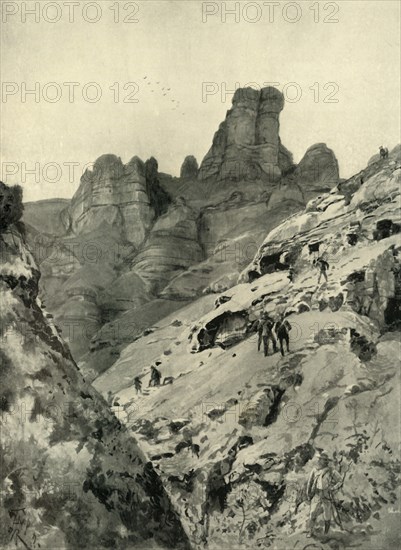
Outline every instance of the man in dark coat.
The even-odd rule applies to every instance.
[[[142,382],[139,376],[136,376],[134,379],[134,386],[137,394],[142,393]]]
[[[280,351],[282,356],[284,356],[284,348],[283,343],[286,342],[287,354],[289,351],[289,332],[292,328],[289,322],[283,318],[275,324],[275,331],[279,341],[280,345]]]
[[[263,341],[264,357],[268,355],[269,342],[271,341],[273,346],[273,353],[277,352],[277,343],[273,331],[274,326],[274,322],[269,316],[267,312],[263,312],[259,320],[258,325],[258,351],[260,348],[261,341]]]
[[[160,371],[154,366],[152,364],[151,369],[151,377],[149,382],[149,386],[158,386],[160,385],[161,375]]]

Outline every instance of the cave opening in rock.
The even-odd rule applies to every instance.
[[[264,422],[264,426],[267,426],[273,423],[277,420],[279,412],[279,407],[282,398],[285,392],[285,389],[282,389],[277,386],[273,386],[272,389],[274,393],[274,397],[273,402],[267,415]]]
[[[248,272],[248,282],[251,283],[255,281],[257,279],[261,277],[261,275],[258,271],[254,270],[252,270]]]
[[[385,312],[384,311],[385,322],[389,330],[393,331],[401,329],[401,295],[398,295],[389,299],[387,305]]]
[[[385,219],[377,222],[376,224],[376,228],[373,232],[373,236],[374,240],[379,241],[383,239],[387,238],[395,234],[400,233],[401,229],[401,225],[393,222],[391,219]]]
[[[265,255],[261,260],[260,265],[262,274],[272,273],[278,271],[286,270],[290,267],[288,263],[283,263],[280,261],[281,253],[274,253],[276,254]]]
[[[393,269],[394,275],[394,293],[393,297],[390,297],[387,303],[387,306],[384,312],[384,316],[385,322],[388,328],[393,331],[401,329],[401,268],[398,260],[396,260],[396,264]]]
[[[347,241],[349,245],[354,246],[355,246],[358,241],[358,235],[354,233],[349,233],[351,234],[347,234]]]
[[[207,323],[200,330],[197,337],[200,345],[199,351],[218,345],[224,349],[237,343],[244,338],[248,330],[249,320],[247,311],[242,311],[234,312],[228,311],[223,313]]]
[[[365,271],[363,270],[359,270],[361,271],[355,271],[353,272],[347,277],[346,282],[355,283],[364,282],[365,280]]]
[[[315,242],[308,244],[309,254],[316,253],[320,252],[319,251],[320,246],[321,242]]]

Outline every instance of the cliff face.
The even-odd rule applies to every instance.
[[[135,257],[132,264],[132,270],[151,285],[152,291],[157,293],[163,289],[171,278],[176,274],[184,271],[192,265],[197,263],[204,257],[198,239],[197,212],[186,205],[185,200],[181,198],[176,200],[166,213],[155,222],[146,241],[139,252]]]
[[[187,547],[186,536],[161,482],[152,465],[104,400],[83,378],[49,316],[38,298],[39,271],[23,238],[14,224],[0,234],[2,264],[0,269],[1,335],[0,347],[1,367],[0,401],[2,414],[1,469],[2,497],[0,539],[2,548],[20,545],[31,548],[130,548],[149,544],[156,548]]]
[[[112,389],[126,408],[125,422],[141,436],[141,444],[155,465],[178,508],[194,546],[256,548],[261,541],[278,548],[306,547],[311,544],[326,550],[334,548],[396,548],[400,545],[398,523],[394,518],[401,502],[399,487],[400,460],[398,455],[399,435],[401,296],[401,213],[400,204],[401,158],[393,158],[369,166],[358,178],[351,178],[308,202],[306,208],[270,230],[236,285],[218,295],[206,295],[167,316],[151,331],[123,349],[120,358],[93,383],[102,393]],[[307,478],[317,462],[316,453],[323,448],[329,455],[332,467],[340,473],[342,482],[334,494],[334,510],[329,534],[323,535],[323,521],[318,521],[315,541],[307,539],[309,507],[305,492]],[[266,358],[258,349],[254,323],[264,309],[275,319],[284,315],[291,325],[289,351],[284,347],[284,356],[271,350]],[[150,363],[160,360],[160,371],[174,383],[147,388]],[[135,395],[125,380],[128,374],[144,379],[144,395]],[[328,280],[318,281],[319,272],[313,261],[321,255],[329,263]]]
[[[142,161],[135,156],[128,164],[123,165],[120,158],[113,155],[104,155],[95,162],[92,171],[87,170],[81,180],[81,185],[72,200],[68,212],[68,225],[74,234],[78,234],[91,231],[105,224],[118,227],[125,234],[126,240],[137,246],[141,243],[154,217],[154,211],[150,203],[146,190],[145,169]]]

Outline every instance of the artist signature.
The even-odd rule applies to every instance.
[[[20,542],[23,547],[32,550],[41,547],[37,539],[36,533],[32,532],[31,525],[27,516],[26,509],[24,508],[9,509],[9,515],[13,525],[9,527],[8,531],[10,535],[10,543],[14,542],[17,547]]]

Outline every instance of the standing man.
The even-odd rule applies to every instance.
[[[257,348],[259,352],[260,350],[263,339],[262,337],[263,329],[264,317],[264,313],[263,311],[260,317],[257,321],[256,323],[258,335],[258,341]]]
[[[264,354],[265,358],[268,354],[269,342],[271,339],[273,347],[273,353],[277,353],[277,343],[273,331],[274,323],[267,313],[264,313],[264,316],[262,324],[262,336],[264,348]]]
[[[327,534],[329,530],[332,516],[332,507],[334,506],[333,497],[333,493],[340,488],[342,481],[340,474],[335,470],[330,467],[330,459],[328,455],[325,451],[321,451],[318,455],[318,460],[317,467],[311,471],[307,484],[306,493],[307,497],[310,502],[310,530],[307,538],[313,537],[315,524],[318,517],[323,511],[324,521],[324,533]]]
[[[136,392],[136,394],[142,393],[142,382],[139,376],[136,376],[134,379],[134,385]]]
[[[289,322],[285,320],[283,315],[280,321],[277,322],[275,326],[275,331],[277,335],[280,345],[280,351],[282,356],[284,356],[284,348],[283,343],[286,342],[287,354],[289,351],[289,332],[292,328]]]
[[[151,377],[149,382],[149,386],[160,386],[161,374],[159,370],[156,367],[152,365],[151,368]]]
[[[114,400],[114,396],[111,390],[109,390],[107,394],[107,402],[110,407],[114,406],[113,405]]]
[[[319,271],[318,285],[319,285],[322,275],[327,283],[328,280],[327,273],[328,268],[329,270],[329,265],[327,261],[326,261],[321,257],[320,257],[316,260],[315,264]]]

